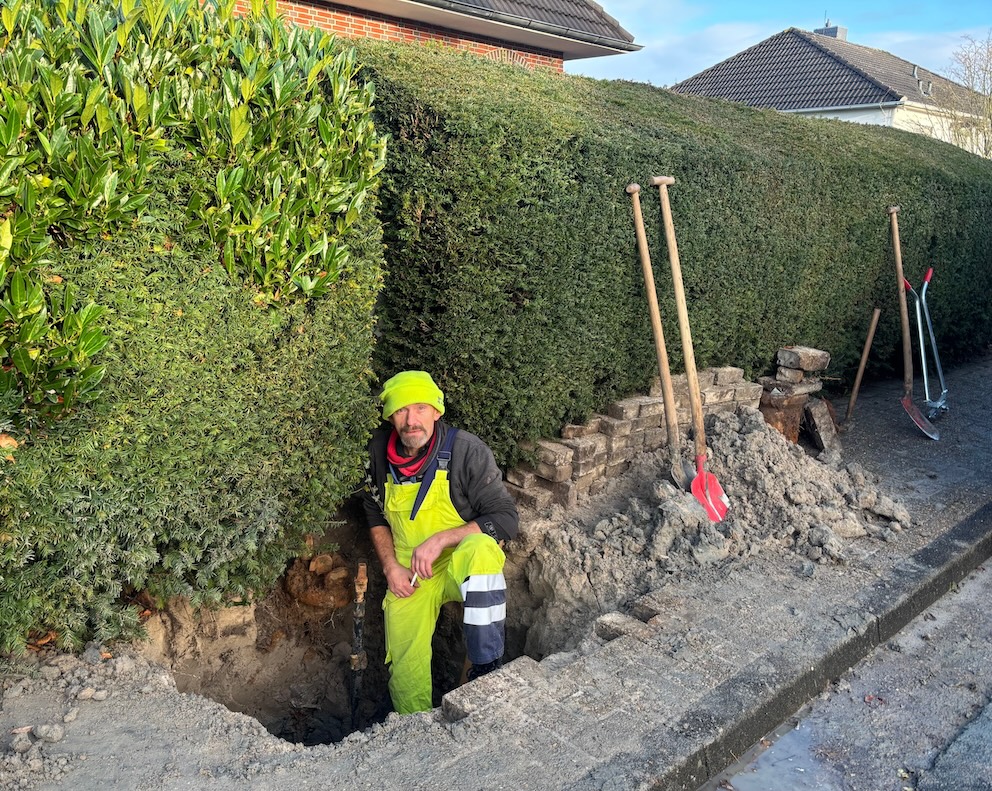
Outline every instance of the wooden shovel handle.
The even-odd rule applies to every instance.
[[[669,363],[648,246],[639,198],[640,186],[633,182],[626,187],[626,192],[631,196],[638,249],[645,283],[662,389],[667,433],[671,454],[677,454],[679,441],[678,434],[677,415]]]
[[[855,380],[845,416],[845,422],[850,421],[852,416],[865,369],[868,356],[870,351],[880,315],[880,309],[875,306],[873,312]]]
[[[887,211],[889,215],[897,278],[897,289],[901,328],[903,339],[904,378],[904,397],[911,397],[913,384],[913,369],[909,319],[901,254],[901,250],[897,216],[900,210],[900,206],[889,206]]]
[[[667,189],[668,185],[676,183],[673,176],[656,176],[651,178],[651,184],[659,186],[666,244],[673,278],[674,292],[688,385],[694,437],[694,448],[697,459],[706,455],[706,446],[700,388],[697,374],[681,269],[670,203]]]

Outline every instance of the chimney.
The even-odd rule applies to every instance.
[[[833,26],[816,29],[813,32],[820,35],[832,37],[840,40],[847,41],[847,28],[835,25]]]

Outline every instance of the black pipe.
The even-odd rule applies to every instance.
[[[361,694],[362,682],[362,674],[368,663],[367,655],[364,648],[365,595],[368,587],[367,564],[364,560],[358,563],[355,579],[355,602],[353,616],[353,633],[352,652],[350,656],[350,661],[352,672],[351,697],[351,709],[352,729],[357,731],[360,727],[358,720],[358,711]]]

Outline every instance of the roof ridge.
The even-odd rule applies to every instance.
[[[823,38],[823,36],[791,26],[784,32],[796,34],[802,39],[813,46],[826,55],[862,77],[875,86],[882,89],[897,99],[907,98],[902,93],[895,90],[891,85],[885,84],[863,69],[821,43],[813,37]],[[879,50],[845,41],[849,46],[870,50],[894,57],[906,63],[908,62],[882,50]]]
[[[453,11],[477,18],[494,20],[516,25],[524,29],[552,31],[556,34],[580,40],[607,41],[614,42],[621,50],[634,51],[642,49],[642,45],[634,44],[634,36],[594,0],[550,0],[550,2],[566,12],[568,23],[561,20],[545,21],[539,16],[520,9],[548,11],[549,0],[470,0],[410,0],[429,6]],[[609,33],[595,32],[590,29],[581,29],[572,24],[574,20],[590,21],[575,13],[580,8],[592,14],[596,23],[608,29]],[[519,8],[511,10],[513,4]]]
[[[777,36],[782,35],[782,33],[778,33],[743,50],[720,61],[685,79],[673,84],[670,88],[674,90],[681,85],[692,80],[696,80],[737,58],[758,48]]]
[[[789,26],[764,40],[672,86],[675,92],[720,97],[758,107],[772,107],[784,111],[821,111],[827,108],[843,110],[859,107],[897,106],[909,104],[940,110],[952,108],[960,112],[972,112],[973,91],[939,74],[889,52]]]
[[[586,5],[590,6],[597,10],[604,17],[617,27],[623,30],[624,29],[619,21],[605,10],[605,8],[599,3],[594,0],[585,0]]]

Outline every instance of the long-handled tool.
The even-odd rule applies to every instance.
[[[913,296],[918,333],[921,362],[924,384],[925,403],[929,409],[928,417],[932,420],[939,416],[941,412],[947,410],[947,390],[937,349],[936,341],[928,306],[926,300],[926,296],[933,274],[933,268],[929,267],[919,294],[913,288],[907,278],[905,282],[906,290]],[[924,317],[927,327],[931,352],[941,388],[939,396],[935,399],[931,398],[930,386],[926,347],[923,330]]]
[[[701,395],[696,367],[681,270],[667,186],[676,182],[671,176],[654,176],[650,183],[659,187],[663,220],[669,260],[672,272],[677,311],[689,392],[695,448],[696,475],[691,484],[691,490],[712,521],[722,521],[729,509],[729,502],[717,478],[705,470],[706,445]]]
[[[904,375],[904,391],[901,400],[902,405],[913,421],[926,435],[935,440],[939,440],[940,436],[939,431],[924,416],[913,402],[913,365],[908,310],[905,288],[905,278],[903,272],[897,215],[900,210],[900,206],[889,206],[888,210],[890,221],[897,277],[897,287],[903,345]]]
[[[658,303],[656,290],[640,204],[639,196],[640,186],[636,184],[629,184],[626,189],[632,200],[637,243],[644,277],[655,346],[661,380],[672,480],[683,490],[689,490],[689,481],[692,476],[692,470],[683,466],[673,386]]]
[[[852,391],[843,423],[843,427],[848,427],[851,421],[854,409],[867,361],[868,355],[870,351],[880,315],[880,308],[874,308],[870,324]]]
[[[353,618],[353,635],[352,652],[350,656],[350,663],[353,673],[352,677],[351,704],[352,727],[357,729],[362,724],[358,722],[358,711],[362,686],[362,675],[368,664],[368,660],[363,641],[365,610],[365,595],[368,587],[367,562],[359,561],[355,577],[355,602]]]

